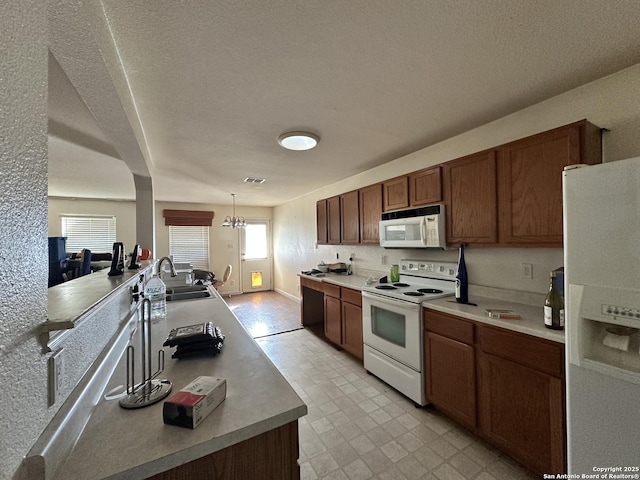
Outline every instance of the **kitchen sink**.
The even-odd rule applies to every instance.
[[[194,299],[211,297],[212,295],[209,287],[205,285],[187,285],[183,286],[168,287],[166,293],[166,301],[176,301]]]

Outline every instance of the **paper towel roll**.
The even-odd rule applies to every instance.
[[[628,351],[629,347],[630,339],[630,335],[617,335],[608,331],[603,341],[603,344],[608,347],[624,351]]]

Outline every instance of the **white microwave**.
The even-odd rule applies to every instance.
[[[383,213],[379,226],[380,246],[387,248],[446,248],[444,204],[438,204],[418,208]]]

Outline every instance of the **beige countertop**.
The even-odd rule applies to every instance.
[[[227,382],[227,398],[194,430],[164,424],[162,416],[163,401],[141,409],[129,410],[120,407],[117,399],[102,399],[94,406],[89,420],[75,446],[55,474],[54,480],[76,478],[85,480],[98,479],[132,479],[145,478],[217,451],[234,444],[296,420],[307,413],[307,407],[289,384],[239,322],[216,291],[211,298],[167,303],[167,318],[152,324],[153,352],[158,351],[171,328],[210,321],[221,328],[226,337],[222,352],[215,357],[179,360],[170,358],[175,349],[165,347],[165,368],[158,378],[171,380],[174,393],[201,375],[225,378]],[[105,390],[109,392],[126,383],[124,354],[123,354]],[[139,365],[139,329],[131,342],[136,349],[135,364]],[[157,366],[157,353],[152,353],[154,372]],[[128,335],[129,326],[125,326],[124,335]]]
[[[531,335],[564,344],[565,338],[564,331],[551,330],[544,326],[543,305],[535,306],[493,298],[474,296],[470,296],[469,301],[478,305],[476,306],[457,303],[453,297],[443,298],[421,303],[423,307],[483,323]],[[490,319],[484,310],[489,308],[511,310],[522,317],[520,319]]]
[[[490,292],[492,296],[470,295],[470,302],[478,304],[476,306],[459,304],[451,297],[422,302],[423,307],[447,313],[479,322],[504,328],[561,343],[565,343],[565,336],[564,331],[558,331],[549,329],[544,326],[542,301],[537,301],[538,305],[532,305],[542,295],[508,291],[501,291],[497,289],[479,288],[477,290],[483,293]],[[326,282],[362,291],[367,277],[356,275],[345,275],[328,273],[321,277],[315,277],[303,274],[297,275],[321,282]],[[514,320],[498,319],[490,319],[484,310],[488,308],[511,310],[520,315],[521,319]],[[512,300],[519,297],[526,298],[531,303],[521,303]]]

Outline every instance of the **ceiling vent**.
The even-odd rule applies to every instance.
[[[260,184],[264,183],[266,179],[262,178],[246,177],[244,180],[245,183],[249,183]]]

